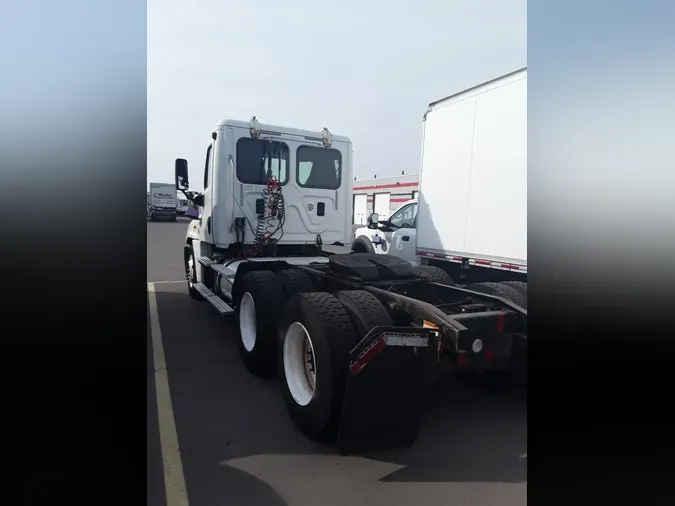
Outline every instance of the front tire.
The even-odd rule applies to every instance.
[[[348,314],[342,304],[331,294],[319,292],[302,294],[292,298],[285,305],[279,331],[278,373],[285,403],[291,417],[301,432],[314,440],[333,441],[337,435],[348,375],[351,349],[357,344],[357,335]]]
[[[196,260],[192,246],[190,245],[185,248],[186,253],[185,256],[185,274],[188,285],[188,292],[193,299],[199,301],[203,301],[204,299],[200,293],[194,288],[194,285],[197,281],[197,273],[196,271],[197,267]]]

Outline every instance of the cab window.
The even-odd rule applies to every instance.
[[[341,169],[342,159],[340,151],[332,149],[310,146],[301,146],[296,150],[297,182],[299,186],[308,188],[332,190],[337,190],[341,184]]]
[[[404,228],[415,228],[415,223],[418,204],[416,203],[412,203],[403,207],[394,214],[391,218],[389,224],[391,228],[399,229]]]
[[[241,183],[265,185],[269,179],[274,178],[282,184],[288,182],[289,148],[285,143],[281,142],[250,138],[242,138],[237,142],[236,165],[237,178]]]

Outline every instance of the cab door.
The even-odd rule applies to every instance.
[[[416,246],[416,220],[418,204],[416,202],[405,205],[394,214],[388,221],[388,227],[391,231],[391,235],[387,238],[389,243],[390,254],[397,256],[413,263],[417,263]]]
[[[330,147],[306,143],[295,145],[294,174],[289,184],[289,206],[301,219],[288,231],[306,242],[313,242],[319,234],[323,243],[327,244],[344,241],[347,222],[345,217],[351,215],[351,210],[347,208],[351,199],[351,181],[345,181],[346,167],[349,162],[348,143],[336,142]]]

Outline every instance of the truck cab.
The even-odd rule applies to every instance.
[[[275,254],[299,255],[305,246],[329,244],[343,245],[351,243],[350,209],[352,198],[352,143],[347,137],[333,136],[327,129],[317,132],[259,123],[255,117],[251,121],[223,120],[214,129],[207,143],[203,171],[195,176],[203,178],[203,192],[193,201],[200,207],[200,217],[189,225],[186,243],[194,243],[202,256],[217,252],[230,258],[253,253],[245,246],[263,243],[274,246]],[[187,184],[187,162],[183,160],[185,167],[184,181],[176,180],[179,190]]]
[[[367,220],[367,226],[357,229],[354,233],[354,239],[351,248],[353,252],[362,253],[391,254],[408,261],[413,265],[419,265],[420,261],[416,253],[416,231],[418,203],[418,199],[412,199],[407,201],[388,219],[380,221],[378,213],[372,213]]]

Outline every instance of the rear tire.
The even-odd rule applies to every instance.
[[[285,293],[288,298],[301,293],[308,293],[313,292],[315,288],[309,276],[301,270],[297,269],[289,269],[276,272],[276,275],[279,279],[283,287]]]
[[[286,303],[279,329],[278,373],[284,399],[290,416],[302,433],[315,440],[334,440],[338,432],[350,362],[350,352],[357,342],[357,336],[349,316],[341,303],[331,293],[303,293],[294,297]],[[310,344],[301,344],[303,339]]]
[[[432,282],[440,283],[441,284],[454,286],[455,284],[451,277],[441,268],[434,266],[413,266],[412,269],[414,275]]]
[[[236,305],[240,338],[238,342],[241,357],[247,369],[256,376],[270,376],[275,373],[276,363],[276,327],[285,297],[281,283],[273,271],[253,271],[245,274],[240,280],[241,290]]]
[[[363,339],[372,328],[378,326],[393,326],[393,321],[389,313],[383,304],[373,295],[367,291],[359,290],[336,291],[333,295],[341,302],[348,314],[357,333],[359,340]]]
[[[509,282],[498,283],[494,282],[484,282],[468,285],[465,289],[501,297],[506,299],[526,310],[527,310],[527,293],[518,288],[508,285]]]
[[[527,297],[527,284],[526,282],[518,281],[503,281],[505,282],[500,282],[500,284],[505,285],[520,291],[524,294],[525,297]]]

